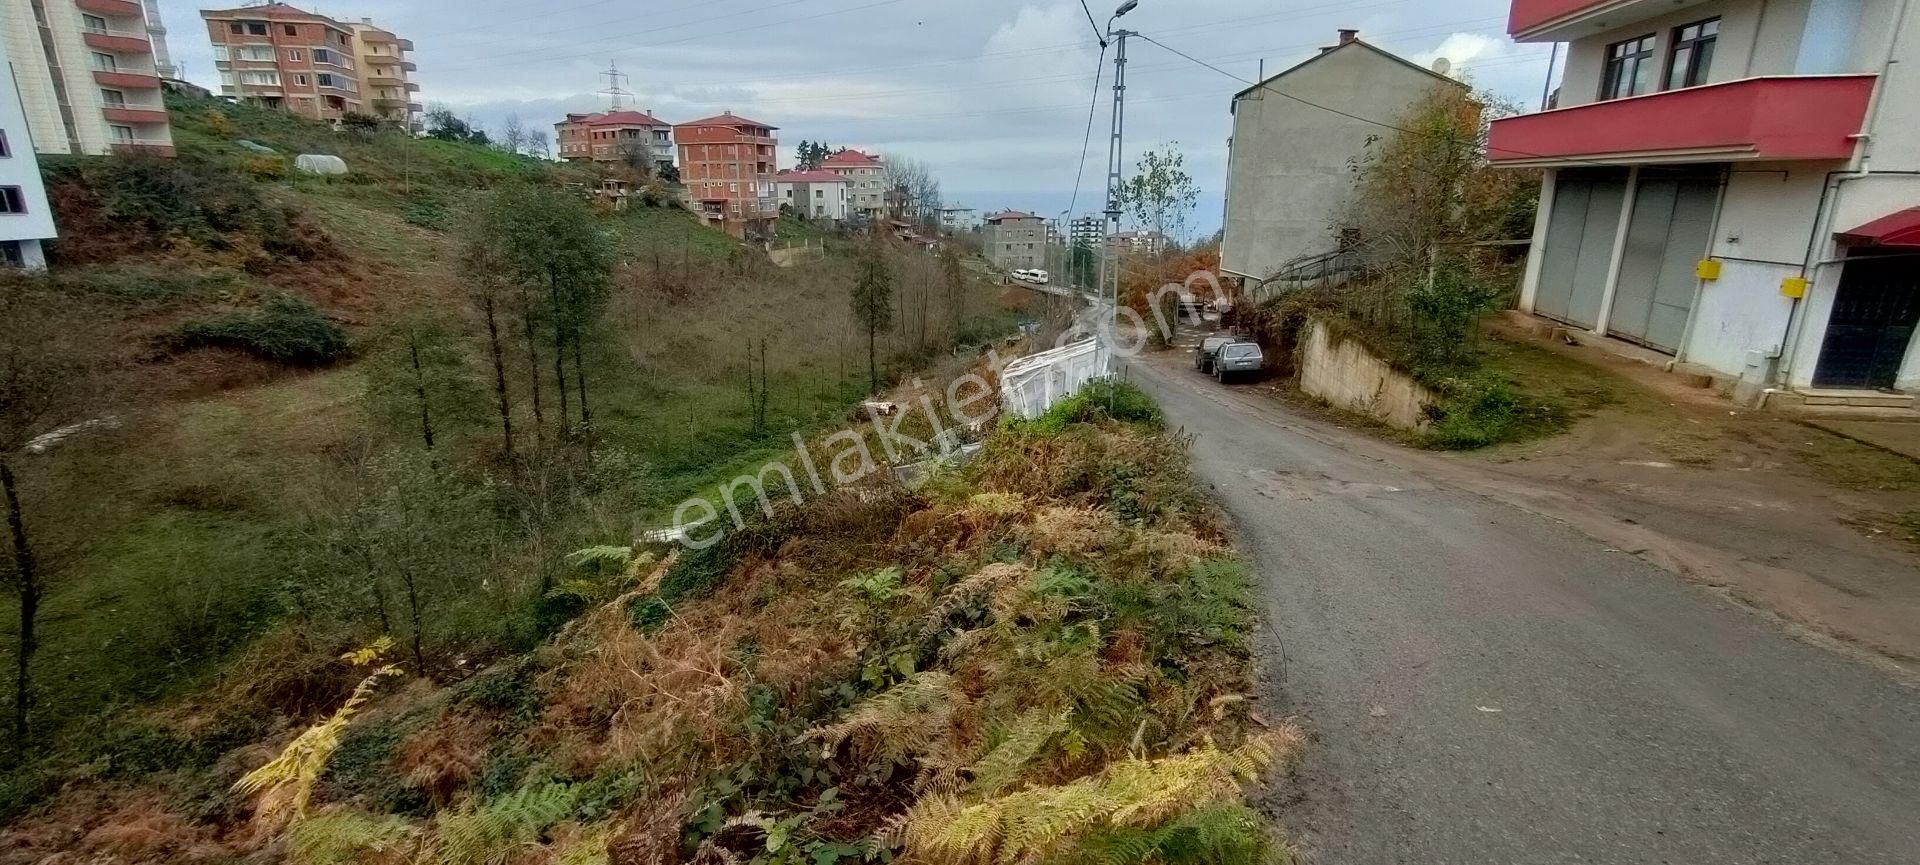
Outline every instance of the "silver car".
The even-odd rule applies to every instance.
[[[1212,375],[1215,357],[1220,348],[1235,342],[1235,338],[1222,336],[1205,337],[1195,351],[1195,367],[1204,374]]]
[[[1234,342],[1221,347],[1218,351],[1213,364],[1213,374],[1217,380],[1224,383],[1229,377],[1256,375],[1263,371],[1265,367],[1264,353],[1258,344],[1250,342]]]

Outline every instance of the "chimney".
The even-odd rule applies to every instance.
[[[1339,45],[1344,46],[1352,43],[1358,40],[1359,31],[1355,29],[1341,29],[1339,32]]]

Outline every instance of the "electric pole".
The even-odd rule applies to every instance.
[[[1108,180],[1105,234],[1103,241],[1101,281],[1104,287],[1110,289],[1114,314],[1118,311],[1121,278],[1119,251],[1114,240],[1120,232],[1125,165],[1123,153],[1126,85],[1125,76],[1127,39],[1137,33],[1122,29],[1111,33],[1116,42],[1114,93],[1108,164]]]
[[[598,92],[602,95],[609,97],[610,103],[610,110],[617,111],[623,107],[623,100],[634,95],[624,87],[628,80],[628,75],[619,71],[616,62],[610,61],[609,70],[598,74],[607,80],[608,88]]]

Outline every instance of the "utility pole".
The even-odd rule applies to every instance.
[[[1125,111],[1125,76],[1127,39],[1137,33],[1126,30],[1118,30],[1111,33],[1117,44],[1115,60],[1114,94],[1108,165],[1108,181],[1105,231],[1102,240],[1102,285],[1109,289],[1114,313],[1118,310],[1121,278],[1119,253],[1114,238],[1119,234],[1122,214],[1121,201],[1125,167],[1123,150]]]
[[[617,111],[623,107],[623,100],[634,95],[624,88],[629,77],[618,69],[617,62],[610,61],[609,70],[598,74],[607,79],[608,85],[607,89],[599,91],[599,95],[609,96],[611,110]]]

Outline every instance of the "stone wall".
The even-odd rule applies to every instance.
[[[1431,421],[1426,409],[1436,401],[1431,391],[1375,354],[1359,341],[1338,335],[1324,322],[1315,320],[1305,325],[1299,360],[1299,383],[1302,391],[1341,409],[1367,415],[1398,428],[1416,430],[1424,428]]]

